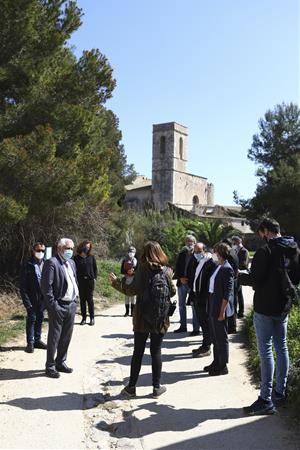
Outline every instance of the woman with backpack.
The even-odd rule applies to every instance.
[[[147,339],[150,333],[150,352],[152,360],[152,373],[153,397],[157,397],[166,391],[166,387],[160,384],[162,364],[161,353],[161,346],[164,335],[168,329],[169,325],[168,309],[170,304],[170,297],[174,296],[176,292],[176,288],[172,281],[173,272],[171,268],[166,267],[168,260],[159,243],[154,241],[149,241],[144,246],[144,250],[137,271],[135,272],[133,282],[129,285],[125,285],[124,280],[119,280],[114,273],[110,273],[110,279],[111,283],[114,288],[127,295],[137,295],[137,300],[133,315],[134,345],[134,350],[131,362],[130,379],[128,385],[120,392],[130,397],[136,397],[136,385],[141,367],[142,360],[144,353]]]

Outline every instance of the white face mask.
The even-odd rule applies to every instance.
[[[232,245],[232,249],[235,250],[239,249],[238,248],[238,245],[234,244],[236,245]]]
[[[35,252],[34,254],[35,258],[40,260],[44,258],[44,252]]]
[[[128,255],[130,258],[134,258],[135,254],[134,252],[129,252]]]

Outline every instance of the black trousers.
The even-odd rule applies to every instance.
[[[132,387],[136,385],[140,371],[146,343],[149,333],[147,332],[134,332],[134,350],[133,355],[131,361],[131,365],[129,385]],[[161,372],[162,368],[161,349],[162,341],[165,334],[161,334],[150,333],[150,352],[152,360],[152,381],[153,387],[159,387],[160,385]]]
[[[238,282],[237,284],[237,288],[238,306],[238,313],[243,315],[244,313],[244,299],[242,289],[242,284],[241,286]]]
[[[202,330],[203,336],[202,347],[209,348],[211,344],[211,337],[209,321],[209,316],[207,312],[207,306],[205,302],[199,302],[195,301],[194,306],[199,323]]]
[[[228,332],[227,334],[228,326],[228,319],[220,321],[216,318],[210,316],[210,324],[211,334],[213,345],[213,353],[214,359],[213,363],[216,369],[223,369],[228,362],[229,358],[229,349]]]
[[[61,365],[66,361],[68,348],[70,343],[73,331],[76,308],[76,302],[74,301],[67,304],[58,304],[57,302],[52,306],[48,308],[48,318],[49,320],[47,346],[47,354],[46,369],[54,369],[56,365]]]
[[[78,283],[79,287],[80,305],[82,318],[86,320],[87,312],[86,303],[88,306],[88,310],[90,319],[94,319],[94,304],[93,297],[94,285],[95,283],[93,279],[80,279]]]

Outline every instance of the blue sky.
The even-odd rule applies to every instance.
[[[232,191],[237,190],[242,197],[247,198],[253,196],[258,179],[254,176],[257,166],[247,158],[247,151],[251,145],[253,134],[258,131],[258,120],[278,103],[291,101],[299,104],[299,0],[76,0],[84,12],[82,27],[72,36],[71,44],[75,46],[74,52],[79,56],[84,49],[98,48],[108,59],[113,69],[117,84],[113,98],[106,104],[119,118],[128,163],[133,163],[138,173],[151,177],[152,133],[152,124],[175,121],[189,127],[188,160],[188,172],[206,177],[215,185],[215,202],[224,205],[233,204]]]

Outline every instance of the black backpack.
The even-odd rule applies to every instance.
[[[168,269],[165,267],[157,271],[152,271],[152,273],[147,286],[142,297],[141,308],[143,318],[148,325],[153,329],[159,332],[161,326],[168,316],[171,301],[170,300],[170,282],[166,273]]]

